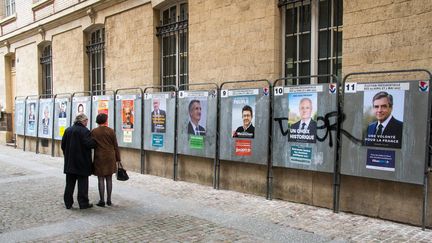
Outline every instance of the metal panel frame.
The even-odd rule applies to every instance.
[[[70,93],[58,93],[60,94],[55,94],[53,100],[53,118],[54,116],[52,127],[53,132],[51,133],[53,134],[52,139],[51,156],[54,157],[54,152],[55,148],[54,143],[55,145],[55,134],[54,130],[55,126],[55,108],[56,100],[58,97],[65,98],[69,98],[70,100],[70,105],[69,103],[70,109],[71,111],[72,109],[72,97]],[[70,122],[69,125],[71,125]]]
[[[178,162],[177,149],[177,124],[176,120],[177,116],[178,98],[178,89],[176,86],[172,85],[166,85],[162,86],[155,86],[145,87],[143,93],[144,94],[146,94],[148,89],[157,89],[160,91],[155,93],[163,93],[162,90],[166,88],[172,88],[175,90],[173,91],[169,91],[175,93],[175,101],[174,122],[174,141],[173,162],[173,180],[176,181],[177,179]],[[143,118],[142,122],[143,126],[143,135],[144,133],[144,115],[145,111],[144,108],[144,104],[142,109],[143,111]],[[145,156],[145,149],[143,147],[144,154],[144,158]],[[143,99],[143,104],[145,103],[144,100],[144,96]],[[145,157],[144,159],[144,164],[145,162]],[[144,140],[144,135],[143,138]]]
[[[179,90],[183,87],[188,88],[191,86],[215,86],[215,89],[217,93],[216,102],[216,108],[217,112],[216,117],[216,139],[214,160],[213,169],[213,188],[216,189],[217,180],[216,180],[218,160],[219,160],[219,155],[218,151],[219,149],[218,145],[219,133],[219,105],[218,107],[220,96],[220,90],[219,86],[215,83],[195,83],[191,84],[185,84],[179,85]],[[176,124],[178,121],[178,119],[176,119]],[[210,89],[204,89],[208,91]],[[203,89],[198,89],[201,90],[205,90]],[[197,90],[193,90],[191,91],[195,91]],[[178,118],[177,115],[176,118]]]
[[[40,95],[38,99],[38,113],[37,130],[37,135],[36,150],[36,154],[40,153],[39,152],[39,147],[41,137],[40,139],[39,137],[39,125],[40,113],[39,115],[40,107],[40,100],[44,98],[48,98],[52,99],[52,109],[56,108],[55,107],[54,98],[53,100],[54,96],[53,94],[42,94],[44,95]],[[52,129],[51,140],[53,144],[53,136],[54,132]],[[54,124],[54,121],[52,121],[52,124]],[[53,154],[53,151],[51,151],[51,154]],[[41,138],[44,139],[49,139],[47,138]],[[53,115],[54,118],[54,113],[52,113]],[[52,145],[51,148],[52,150]]]
[[[327,133],[329,138],[329,146],[332,147],[333,145],[333,141],[331,132],[335,131],[339,128],[340,120],[339,113],[340,115],[340,95],[339,93],[340,81],[336,75],[332,74],[326,74],[324,75],[313,75],[305,76],[287,77],[276,79],[273,83],[273,87],[277,87],[278,83],[282,81],[291,81],[291,85],[298,85],[300,79],[311,78],[309,79],[316,78],[330,78],[336,85],[336,98],[337,110],[326,115],[324,119],[324,125],[317,127],[322,129],[326,128],[326,134],[323,139],[327,138]],[[339,171],[338,164],[339,157],[338,152],[339,140],[337,136],[337,131],[336,134],[336,142],[334,151],[334,155],[335,161],[334,160],[333,183],[333,208],[335,212],[336,201],[335,194],[338,185],[336,183],[337,179],[336,176],[338,169]],[[336,116],[337,118],[335,124],[330,124],[329,118],[332,116]],[[274,117],[274,102],[272,102],[272,113],[273,111],[272,117]],[[273,167],[273,161],[271,161],[272,165],[271,166],[271,172]],[[283,87],[287,86],[285,84]]]
[[[27,102],[29,98],[37,97],[38,100],[37,101],[39,104],[39,95],[28,95],[30,96],[26,96],[25,100],[25,104],[24,121],[24,138],[23,147],[23,151],[25,151],[26,147],[26,141],[27,135],[26,137],[26,132],[27,126],[26,128],[27,123],[26,119],[27,113]],[[37,114],[39,115],[38,112],[39,114],[39,110],[38,108]],[[37,132],[36,134],[36,139],[37,137]],[[38,128],[35,129],[38,130]]]
[[[260,83],[267,83],[269,90],[269,124],[267,154],[267,174],[266,189],[267,193],[266,194],[266,198],[270,200],[271,198],[271,193],[272,187],[271,189],[272,181],[273,177],[271,167],[271,155],[272,133],[272,127],[270,121],[272,121],[272,114],[273,116],[272,107],[272,102],[273,90],[271,82],[265,79],[259,80],[251,80],[229,81],[224,82],[219,86],[221,91],[225,85],[234,84],[255,83],[253,84]],[[217,174],[216,181],[217,179],[216,185],[216,189],[219,189],[220,183],[220,136],[218,136],[217,144],[218,150]],[[221,101],[220,93],[218,91],[218,109],[220,114]],[[220,132],[220,125],[217,130]],[[259,87],[264,89],[265,87]]]
[[[136,88],[122,88],[115,90],[114,96],[115,98],[114,104],[115,108],[114,113],[114,130],[116,133],[116,121],[117,111],[116,102],[116,98],[119,93],[120,92],[125,91],[129,91],[134,90],[139,91],[139,95],[141,95],[141,105],[140,103],[141,109],[141,122],[140,126],[141,130],[141,134],[140,143],[141,141],[140,150],[140,167],[141,174],[145,174],[144,152],[144,102],[144,98],[143,96],[144,92],[142,88],[138,87]]]
[[[24,106],[24,122],[23,126],[24,126],[23,136],[25,136],[25,124],[26,108],[26,96],[16,96],[14,99],[14,104],[16,108],[16,101],[19,100],[23,100]],[[14,148],[17,148],[17,139],[16,126],[13,127],[15,127],[15,131],[14,136],[15,137],[14,142]],[[15,108],[15,112],[14,116],[16,114],[16,110]]]
[[[431,140],[430,134],[431,116],[431,93],[429,90],[428,99],[428,116],[426,131],[427,129],[427,137],[426,141],[425,154],[424,173],[423,184],[423,196],[422,219],[422,229],[425,230],[427,209],[428,185],[428,179],[430,171],[428,167],[430,164],[430,158],[431,146],[430,148]],[[360,72],[356,72],[347,74],[343,79],[342,87],[345,87],[345,84],[348,79],[353,76],[362,76],[384,74],[389,75],[393,74],[416,73],[425,73],[428,77],[429,85],[432,81],[432,73],[425,69],[409,69],[407,70],[396,70],[382,71]],[[335,195],[336,199],[335,212],[339,212],[340,188],[339,185]],[[339,171],[337,171],[337,178],[338,176],[337,184],[340,185],[340,164],[339,166]],[[339,142],[342,134],[341,130],[338,126],[338,134],[337,136]],[[342,101],[344,100],[345,90],[346,89],[342,89],[341,93],[341,97]],[[343,102],[341,102],[341,113],[343,113]],[[341,146],[338,147],[339,152],[341,152]]]

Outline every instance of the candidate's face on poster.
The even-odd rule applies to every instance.
[[[392,107],[387,97],[382,97],[384,98],[380,98],[373,101],[373,109],[375,116],[378,121],[383,122],[391,115],[392,111]]]
[[[160,109],[159,106],[160,108],[160,103],[159,99],[153,99],[153,110],[156,111]]]
[[[190,102],[190,106],[189,113],[191,121],[195,124],[198,124],[201,119],[201,113],[202,109],[200,101],[196,100],[194,100]]]
[[[79,103],[81,104],[78,104],[77,109],[77,115],[81,114],[85,114],[85,105],[87,104],[83,103]]]
[[[35,107],[35,103],[30,103],[29,115],[33,115],[34,113]]]
[[[45,106],[44,111],[44,118],[47,119],[49,118],[49,111],[48,106]]]
[[[251,111],[247,110],[243,110],[242,113],[243,127],[247,127],[251,124],[253,116]]]
[[[300,116],[302,120],[306,120],[310,118],[311,118],[312,110],[312,102],[309,98],[306,98],[302,99],[299,106],[299,110]]]
[[[314,120],[317,113],[317,93],[289,93],[288,96],[289,112],[288,116],[289,120],[288,123],[293,124],[299,121],[307,121],[310,119]]]
[[[66,102],[61,102],[60,105],[59,109],[60,107],[60,112],[65,112],[66,110]]]
[[[131,121],[131,111],[130,107],[125,107],[124,110],[125,117],[125,121],[126,123],[130,123]]]

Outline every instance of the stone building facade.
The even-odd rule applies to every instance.
[[[306,0],[300,1],[250,0],[237,1],[227,0],[41,0],[6,0],[1,3],[0,70],[0,105],[1,113],[0,142],[4,144],[14,139],[13,125],[14,97],[21,96],[66,93],[100,89],[112,90],[120,88],[172,84],[214,82],[219,84],[227,80],[276,79],[280,77],[322,74],[334,74],[341,78],[350,72],[417,68],[432,69],[432,0]],[[343,176],[341,187],[341,210],[413,224],[421,224],[422,187],[389,181]],[[274,167],[273,198],[333,208],[332,174]],[[267,167],[228,161],[221,161],[221,189],[234,190],[265,196],[266,188]],[[179,179],[211,186],[213,178],[213,160],[179,155]],[[153,152],[147,152],[145,173],[172,178],[172,155]],[[131,170],[140,171],[140,150],[122,149],[124,165]],[[432,200],[429,196],[427,225],[432,226]],[[27,138],[27,150],[35,151],[36,139]],[[16,141],[20,149],[23,145],[23,138],[17,135]],[[41,153],[51,153],[49,146],[40,148]],[[54,155],[61,156],[61,152],[56,142]]]

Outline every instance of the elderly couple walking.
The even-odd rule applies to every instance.
[[[106,182],[107,199],[105,203],[111,207],[112,178],[112,174],[116,172],[116,162],[120,161],[120,155],[114,130],[107,126],[107,114],[99,114],[96,118],[96,122],[99,126],[90,132],[86,127],[88,123],[88,117],[84,114],[79,114],[76,117],[73,125],[65,130],[61,144],[64,156],[64,172],[66,175],[66,183],[64,195],[64,202],[67,209],[72,208],[73,202],[73,194],[76,182],[78,182],[78,193],[77,197],[80,210],[93,207],[93,204],[89,203],[88,192],[88,179],[91,174],[98,176],[98,186],[100,199],[96,206],[105,207],[104,195]],[[91,149],[94,149],[94,160],[92,164]]]

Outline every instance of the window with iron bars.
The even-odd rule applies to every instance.
[[[105,54],[104,50],[105,40],[105,28],[101,28],[94,31],[89,34],[89,43],[86,47],[89,60],[89,79],[90,83],[89,85],[90,91],[95,92],[94,94],[99,95],[104,93],[103,90],[105,90]]]
[[[282,54],[284,57],[283,70],[286,77],[332,74],[340,77],[342,69],[342,28],[343,24],[342,19],[343,0],[280,0],[279,5],[283,10],[283,34],[284,50]],[[298,80],[298,84],[319,83],[326,83],[331,81],[330,78],[324,77],[317,80],[306,78]]]
[[[51,45],[47,45],[43,48],[41,57],[40,62],[42,70],[42,94],[45,95],[51,95],[53,94],[52,79],[52,50]]]
[[[15,0],[4,0],[5,17],[7,17],[13,15],[15,12]]]
[[[188,84],[188,7],[187,3],[179,3],[169,7],[161,12],[161,26],[157,28],[157,36],[159,37],[161,46],[161,86],[166,87],[162,90],[171,90],[165,86],[170,85],[178,87],[183,84]]]

